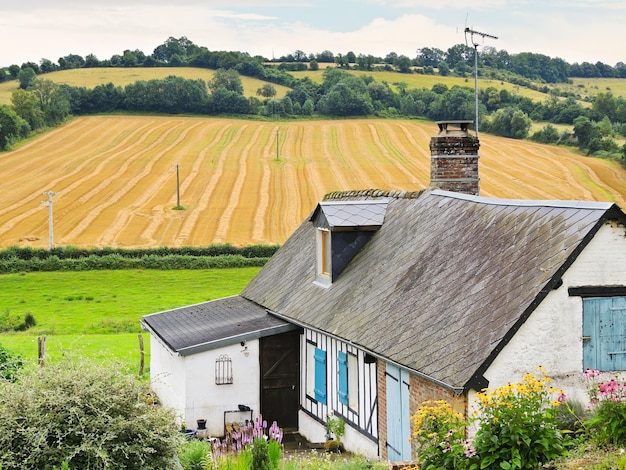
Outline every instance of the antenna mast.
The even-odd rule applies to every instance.
[[[483,41],[485,37],[494,39],[498,40],[498,37],[485,33],[474,30],[466,26],[465,31],[466,46],[467,44],[467,35],[470,34],[470,39],[475,50],[474,57],[475,93],[475,125],[476,137],[478,137],[479,129],[478,94],[478,57],[477,48],[480,43],[474,39],[474,35],[482,36]]]

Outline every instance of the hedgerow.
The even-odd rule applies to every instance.
[[[278,250],[278,245],[253,245],[240,247],[229,244],[215,244],[207,246],[159,247],[153,248],[141,248],[87,247],[63,246],[55,247],[51,249],[12,246],[0,251],[0,260],[17,259],[29,260],[34,258],[43,259],[54,257],[61,259],[80,259],[92,256],[97,257],[103,257],[111,255],[118,255],[124,258],[141,258],[148,255],[163,256],[175,255],[200,257],[205,256],[238,255],[248,258],[257,258],[270,257]]]
[[[55,248],[50,251],[40,249],[13,247],[0,251],[0,273],[67,271],[145,269],[169,270],[250,267],[262,267],[277,249],[277,246],[258,245],[245,247],[237,247],[227,244],[204,247],[193,247],[142,249],[95,248],[87,249],[71,247]]]

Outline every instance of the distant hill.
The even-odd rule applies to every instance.
[[[109,67],[105,68],[78,68],[47,73],[40,76],[58,83],[89,88],[110,83],[122,87],[140,80],[162,79],[168,76],[173,75],[189,79],[199,78],[208,81],[214,76],[214,70],[195,67]],[[626,78],[572,78],[570,83],[549,84],[534,82],[534,88],[543,88],[577,95],[580,102],[588,104],[597,94],[610,92],[615,96],[626,97]],[[371,76],[377,81],[391,84],[404,83],[409,88],[425,88],[430,89],[437,84],[443,84],[451,87],[455,85],[474,88],[474,76],[463,77],[420,74],[414,73],[409,74],[382,70],[364,71],[351,69],[350,73],[360,76]],[[501,80],[479,77],[479,89],[491,87],[526,97],[538,102],[544,102],[550,94]],[[245,96],[256,96],[257,90],[268,82],[256,78],[241,76]],[[289,72],[293,77],[301,79],[306,77],[317,83],[322,83],[324,68],[335,65],[326,64],[316,72],[312,70]],[[18,88],[17,80],[0,83],[0,104],[9,104],[12,91]],[[273,84],[277,92],[276,98],[282,97],[291,89],[283,85]]]
[[[140,80],[147,81],[153,79],[163,79],[169,76],[173,75],[189,79],[201,79],[207,81],[213,77],[214,71],[210,69],[193,67],[156,67],[148,68],[134,67],[128,68],[120,67],[110,68],[81,68],[58,71],[40,75],[41,78],[47,79],[59,84],[65,84],[78,87],[94,88],[98,85],[105,85],[109,83],[122,87]],[[251,77],[241,76],[245,96],[255,96],[258,89],[264,85],[265,81]],[[11,93],[20,86],[17,80],[0,83],[0,104],[10,104]],[[283,97],[290,88],[276,84],[277,97]]]

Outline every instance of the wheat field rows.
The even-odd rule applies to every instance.
[[[425,188],[429,181],[429,139],[438,132],[436,124],[402,120],[333,120],[276,122],[192,117],[92,116],[77,119],[0,156],[0,247],[17,246],[48,247],[48,225],[47,190],[55,193],[53,200],[54,239],[55,245],[141,247],[201,245],[229,242],[237,245],[283,243],[328,191],[372,188],[414,190]],[[481,135],[480,163],[481,195],[505,198],[534,199],[572,199],[612,201],[626,209],[626,170],[611,162],[577,155],[569,149]],[[182,210],[173,210],[179,194]],[[176,165],[180,176],[177,186]]]

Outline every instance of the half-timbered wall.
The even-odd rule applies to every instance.
[[[307,424],[301,427],[301,433],[313,441],[319,441],[324,432],[327,416],[342,416],[346,424],[346,431],[342,441],[346,449],[369,455],[378,456],[378,427],[377,368],[375,361],[366,361],[366,353],[352,345],[316,331],[305,329],[302,341],[303,373],[301,379],[301,411],[311,419],[300,421]],[[339,351],[347,355],[348,379],[348,397],[340,398],[340,388],[339,367],[346,367],[346,361],[341,366],[339,360]],[[319,384],[319,377],[316,385],[316,368],[321,367],[320,353],[315,356],[315,350],[325,351],[325,379],[326,391],[325,398],[316,388]],[[346,382],[343,380],[341,387],[345,393]]]

